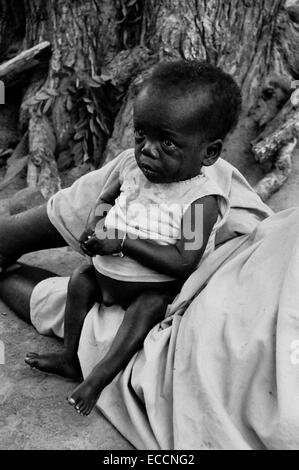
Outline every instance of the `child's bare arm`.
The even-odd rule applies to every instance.
[[[124,254],[129,256],[143,264],[162,273],[181,279],[186,279],[196,267],[204,253],[209,238],[218,216],[218,208],[216,196],[207,196],[194,202],[186,212],[182,220],[181,233],[181,237],[175,245],[168,246],[158,245],[155,241],[139,239],[135,240],[128,237],[125,241],[123,249]]]
[[[95,228],[98,222],[106,217],[107,213],[114,204],[116,199],[120,192],[120,186],[121,186],[118,173],[113,173],[108,179],[98,200],[96,206],[93,216],[90,220],[85,230],[81,235],[79,240],[84,251],[84,244],[94,233]]]
[[[186,279],[191,273],[199,262],[205,250],[210,235],[218,215],[218,208],[216,196],[207,196],[194,202],[186,212],[183,218],[182,223],[181,237],[175,245],[165,246],[159,245],[154,241],[146,239],[136,239],[126,238],[122,250],[124,254],[149,267],[161,273],[180,279]],[[108,237],[103,240],[99,240],[95,237],[87,242],[87,244],[92,252],[102,255],[113,254],[119,252],[122,239],[121,234],[118,239]]]
[[[119,195],[120,194],[120,190],[121,184],[119,179],[119,175],[118,173],[114,174],[110,176],[109,177],[106,183],[100,196],[99,201],[103,201],[103,202],[111,205],[112,206]]]

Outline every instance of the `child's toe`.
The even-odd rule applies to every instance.
[[[80,401],[79,399],[76,401],[75,408],[77,411],[82,411],[82,410],[84,407],[84,401],[81,399]]]
[[[27,363],[29,366],[34,367],[35,367],[37,363],[37,359],[35,358],[27,357],[24,359],[25,363]]]
[[[81,410],[84,415],[86,415],[88,410],[88,405],[86,405],[82,407]]]
[[[90,414],[92,410],[94,405],[93,404],[92,402],[91,405],[90,403],[85,411],[86,415],[86,416]]]
[[[30,359],[37,358],[38,356],[38,354],[34,352],[28,352],[25,357],[26,359]]]
[[[75,399],[72,397],[67,397],[67,399],[68,403],[72,406],[74,406],[76,403]]]

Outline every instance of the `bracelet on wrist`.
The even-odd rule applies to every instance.
[[[115,253],[114,252],[112,256],[124,257],[125,256],[123,252],[124,243],[126,238],[126,232],[125,232],[122,239],[120,246],[120,248],[119,252]]]

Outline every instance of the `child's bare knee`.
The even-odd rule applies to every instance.
[[[168,298],[167,295],[162,294],[155,291],[149,291],[140,295],[139,299],[138,299],[143,318],[147,317],[151,320],[158,322],[164,318],[165,313],[168,302]]]
[[[74,278],[86,276],[89,276],[90,274],[94,269],[94,267],[89,264],[83,264],[83,265],[76,267],[73,272],[71,277]]]
[[[69,290],[76,294],[79,294],[81,290],[82,289],[86,288],[91,282],[91,276],[92,278],[94,268],[90,265],[85,264],[75,268],[75,269],[72,274],[69,283]]]

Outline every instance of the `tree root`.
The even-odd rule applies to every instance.
[[[255,187],[256,192],[257,192],[263,201],[265,201],[270,198],[272,194],[276,192],[281,188],[288,178],[292,171],[292,156],[295,148],[297,144],[297,140],[295,137],[292,141],[285,145],[280,149],[278,157],[275,163],[274,170],[270,171]]]
[[[254,188],[265,202],[275,192],[281,188],[288,178],[292,171],[292,155],[299,139],[299,108],[294,99],[294,93],[284,105],[273,119],[268,123],[263,131],[252,143],[252,148],[253,154],[257,162],[261,164],[265,169],[267,165],[271,169]]]
[[[13,58],[7,61],[0,65],[0,79],[4,81],[6,86],[13,83],[15,79],[19,76],[19,74],[34,67],[40,63],[39,56],[43,52],[50,49],[50,43],[46,40],[35,46],[20,53]]]
[[[29,124],[29,161],[27,179],[29,186],[39,188],[42,195],[47,200],[61,188],[61,183],[54,155],[56,145],[56,141],[51,123],[47,117],[43,115],[40,117],[36,115],[31,117]]]

